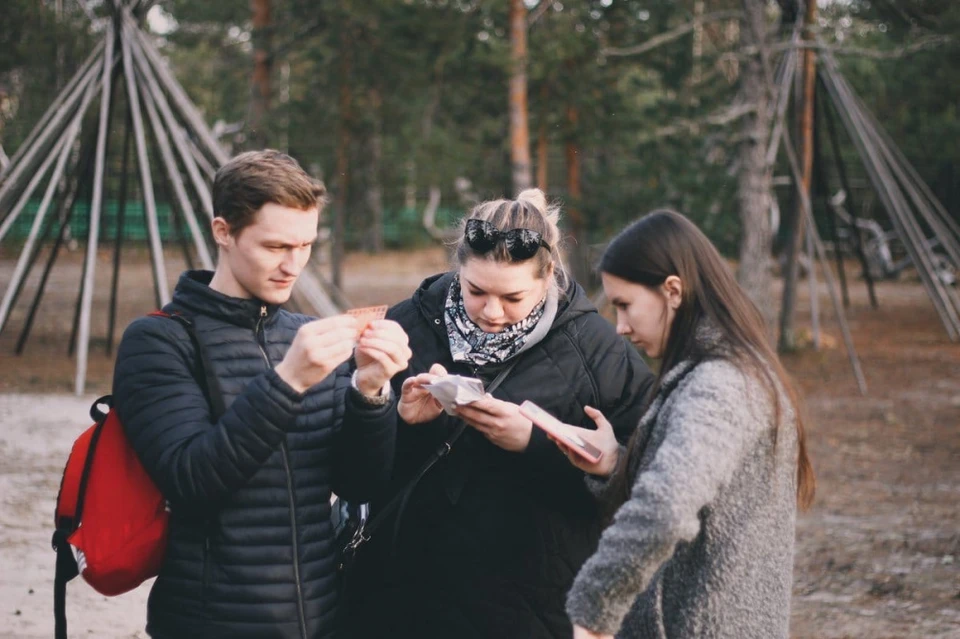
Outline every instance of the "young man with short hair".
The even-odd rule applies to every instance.
[[[216,272],[188,271],[181,276],[167,311],[188,318],[207,353],[226,407],[223,415],[214,415],[198,375],[199,357],[186,328],[175,320],[153,316],[138,319],[127,328],[119,349],[114,378],[114,402],[132,444],[171,507],[170,537],[163,565],[149,598],[147,633],[156,638],[204,637],[316,639],[335,636],[338,575],[336,571],[337,552],[330,517],[331,491],[348,499],[369,500],[391,473],[395,441],[396,409],[388,381],[406,367],[410,354],[405,333],[394,321],[373,322],[357,340],[357,319],[345,315],[316,320],[280,309],[309,258],[325,196],[324,188],[308,176],[291,157],[275,151],[241,153],[222,167],[215,176],[213,235],[219,249]]]

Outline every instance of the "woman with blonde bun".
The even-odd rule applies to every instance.
[[[352,583],[347,637],[507,638],[548,639],[572,637],[572,626],[564,611],[565,597],[580,566],[595,550],[604,521],[584,482],[584,472],[570,465],[563,453],[519,412],[519,404],[530,399],[564,422],[591,428],[594,408],[606,414],[619,441],[628,442],[654,377],[639,355],[597,311],[578,284],[567,277],[560,256],[559,210],[536,188],[511,199],[478,204],[463,220],[455,251],[455,269],[426,279],[412,297],[387,312],[408,333],[413,354],[409,368],[391,381],[400,398],[394,488],[373,504],[373,513],[406,487],[432,453],[461,425],[467,425],[444,457],[424,475],[408,495],[401,516],[384,524],[358,556],[357,581]],[[498,387],[484,398],[447,414],[423,386],[448,373],[480,378],[487,386],[505,371]]]

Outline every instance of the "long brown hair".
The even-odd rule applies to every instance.
[[[686,217],[673,211],[660,209],[652,212],[628,226],[610,242],[600,260],[599,270],[627,281],[657,290],[669,276],[678,276],[683,284],[682,300],[670,327],[657,380],[650,397],[652,401],[664,375],[683,360],[700,361],[712,355],[694,337],[700,325],[707,321],[721,331],[724,346],[743,367],[767,387],[775,407],[777,431],[782,417],[778,385],[786,394],[795,412],[798,447],[797,472],[797,501],[802,510],[812,503],[815,491],[815,478],[806,448],[803,421],[798,393],[769,341],[765,324],[759,311],[736,281],[730,269],[709,239]],[[617,473],[612,480],[620,489],[611,491],[625,499],[629,496],[628,463],[619,465]],[[636,432],[628,447],[629,456],[640,455]]]

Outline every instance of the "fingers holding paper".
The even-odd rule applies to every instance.
[[[442,413],[442,406],[427,389],[426,385],[430,384],[440,377],[447,374],[446,368],[439,364],[434,364],[428,373],[423,373],[406,379],[402,386],[400,400],[398,406],[398,412],[401,418],[408,424],[419,424],[434,420]]]
[[[602,453],[598,461],[592,462],[587,460],[581,455],[575,453],[571,442],[552,434],[547,436],[560,448],[574,466],[592,475],[605,476],[611,475],[616,467],[620,450],[620,446],[612,426],[602,413],[598,410],[588,406],[583,411],[597,424],[597,429],[593,430],[566,424],[564,430],[576,440],[580,440],[590,444]]]
[[[370,323],[360,336],[355,353],[357,368],[357,385],[360,391],[367,395],[375,395],[397,373],[407,368],[412,352],[408,344],[408,336],[399,324],[390,320],[375,320]]]
[[[532,422],[521,414],[518,405],[497,399],[487,394],[481,399],[466,405],[457,406],[455,414],[482,434],[495,445],[505,450],[513,452],[523,452],[529,444],[532,430]]]

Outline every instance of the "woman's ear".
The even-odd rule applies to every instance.
[[[667,301],[667,305],[675,311],[679,309],[683,298],[683,282],[677,275],[672,275],[667,277],[662,285],[662,289]]]
[[[211,221],[211,227],[214,240],[219,248],[225,248],[229,245],[230,239],[230,228],[228,222],[222,217],[217,216]]]

